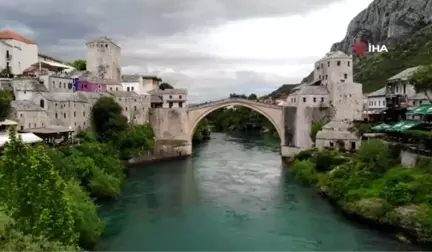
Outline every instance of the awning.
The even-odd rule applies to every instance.
[[[408,110],[407,114],[410,115],[417,115],[432,114],[432,104],[423,104],[416,108],[411,110]]]
[[[403,121],[399,122],[390,127],[391,128],[386,129],[386,131],[405,131],[410,129],[421,124],[422,124],[422,122],[416,121]]]
[[[377,125],[373,127],[372,126],[372,130],[376,131],[380,131],[388,129],[392,127],[393,126],[383,123],[378,125]]]
[[[20,135],[24,143],[34,143],[41,142],[44,140],[39,137],[35,135],[32,133],[18,133],[19,137]],[[0,137],[0,147],[3,147],[6,142],[9,141],[9,135],[7,134],[1,134]]]

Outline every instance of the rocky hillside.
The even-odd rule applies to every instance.
[[[429,25],[409,36],[407,39],[403,40],[396,45],[390,48],[388,53],[380,53],[363,55],[355,59],[354,64],[354,80],[363,84],[363,93],[369,93],[385,86],[387,79],[407,68],[422,65],[432,64],[432,25]]]
[[[355,81],[363,84],[363,89],[365,93],[374,91],[384,86],[388,78],[407,68],[423,64],[432,64],[432,59],[431,55],[432,45],[431,41],[432,35],[432,0],[375,0],[366,9],[361,12],[349,23],[346,36],[342,41],[332,45],[331,51],[339,50],[354,55],[354,77]],[[356,57],[355,53],[353,53],[353,47],[356,42],[359,41],[368,41],[373,44],[384,44],[388,46],[389,53],[369,54]]]
[[[331,51],[335,51],[339,50],[349,54],[353,54],[353,47],[354,43],[360,40],[369,42],[375,44],[384,44],[388,46],[389,53],[375,54],[370,54],[359,57],[355,57],[354,66],[354,80],[363,84],[363,88],[365,93],[371,92],[384,86],[387,79],[406,68],[423,64],[432,64],[432,0],[374,0],[366,9],[362,11],[349,23],[346,36],[341,41],[336,43],[331,46]],[[302,82],[307,82],[311,80],[312,74],[304,78]]]
[[[353,45],[360,40],[376,44],[384,43],[389,44],[394,44],[408,37],[420,29],[432,23],[432,0],[374,0],[367,8],[361,12],[349,23],[346,36],[341,42],[336,43],[331,47],[331,51],[339,50],[349,54],[353,52]]]
[[[268,97],[275,99],[279,98],[281,96],[289,94],[293,88],[297,86],[299,84],[283,84],[283,85],[279,87],[279,88],[267,95],[260,98],[270,98]]]

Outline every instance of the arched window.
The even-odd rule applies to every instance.
[[[42,98],[40,101],[40,107],[43,108],[44,108],[44,101]]]

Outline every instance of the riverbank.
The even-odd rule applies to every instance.
[[[310,150],[301,152],[292,158],[284,160],[289,164],[290,168],[297,178],[315,187],[318,193],[325,197],[342,210],[349,217],[374,226],[393,234],[401,241],[410,242],[430,248],[432,243],[432,210],[431,206],[432,194],[432,176],[430,172],[431,167],[421,167],[405,168],[400,166],[399,151],[395,147],[387,145],[378,139],[363,144],[357,155],[335,153],[329,150],[322,151]]]

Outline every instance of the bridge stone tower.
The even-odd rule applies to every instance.
[[[155,154],[164,157],[187,156],[192,154],[192,146],[189,132],[188,115],[187,90],[183,89],[168,89],[164,90],[155,90],[150,92],[151,96],[151,107],[149,111],[149,120],[153,130],[155,138]]]

